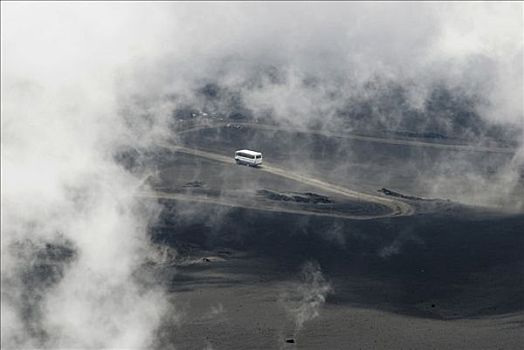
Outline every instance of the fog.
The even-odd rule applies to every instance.
[[[522,178],[524,126],[523,95],[523,8],[521,3],[426,4],[392,3],[274,3],[2,3],[2,348],[146,348],[153,343],[156,329],[172,310],[165,291],[135,276],[141,265],[154,254],[147,231],[160,212],[160,205],[135,197],[149,169],[143,166],[125,168],[114,156],[124,148],[144,152],[178,136],[172,132],[176,117],[188,111],[205,111],[236,120],[259,120],[286,127],[345,132],[411,131],[418,134],[432,132],[473,144],[495,143],[517,149],[508,163],[487,179],[467,157],[456,157],[439,165],[441,171],[425,185],[425,192],[440,197],[444,192],[457,201],[522,209],[523,202],[510,196]],[[449,97],[444,114],[434,104]],[[461,179],[447,176],[460,168]],[[183,215],[191,217],[191,207]]]
[[[419,194],[467,203],[522,210],[519,188],[522,180],[523,103],[523,17],[521,4],[311,4],[199,4],[192,7],[176,6],[174,18],[185,18],[175,29],[176,50],[150,66],[143,65],[134,77],[148,83],[148,88],[126,97],[126,104],[137,106],[142,116],[153,114],[162,108],[175,111],[174,116],[179,121],[199,111],[217,115],[236,121],[257,121],[286,127],[367,134],[411,135],[429,137],[435,140],[462,144],[499,146],[518,150],[504,167],[494,162],[495,174],[486,175],[475,157],[463,153],[439,160],[435,167],[414,180],[422,186]],[[405,166],[417,168],[420,158]],[[303,164],[306,169],[315,165]]]
[[[156,131],[138,122],[133,125],[126,124],[118,115],[116,80],[120,71],[128,69],[140,56],[155,57],[150,52],[158,53],[159,29],[148,32],[147,25],[136,10],[121,13],[119,6],[95,4],[52,4],[21,3],[2,5],[2,313],[2,348],[145,348],[152,342],[152,335],[168,307],[162,290],[136,283],[134,273],[150,252],[145,230],[158,211],[157,205],[143,203],[133,196],[141,180],[115,163],[112,154],[119,146],[139,144],[146,147]],[[144,28],[131,30],[139,23],[144,23]]]

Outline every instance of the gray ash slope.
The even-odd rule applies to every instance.
[[[520,323],[524,305],[524,290],[522,250],[524,241],[521,231],[524,216],[503,217],[497,216],[428,214],[414,217],[361,221],[357,221],[288,214],[279,214],[235,208],[224,212],[215,206],[203,204],[193,207],[191,217],[180,214],[188,211],[187,203],[165,202],[161,224],[150,231],[153,242],[173,248],[188,260],[212,255],[223,257],[223,261],[204,262],[186,267],[182,266],[161,269],[158,279],[179,297],[191,304],[192,311],[222,303],[227,311],[215,320],[195,320],[163,340],[189,348],[201,343],[204,336],[218,348],[276,348],[292,328],[293,321],[287,318],[280,303],[283,285],[297,280],[297,273],[305,262],[314,261],[320,265],[324,277],[329,280],[334,291],[320,310],[320,321],[308,323],[296,339],[302,348],[316,348],[330,345],[331,349],[372,339],[384,342],[384,336],[391,332],[398,334],[385,342],[387,348],[402,348],[416,341],[423,348],[434,346],[445,347],[478,348],[480,339],[483,346],[492,347],[502,344],[511,349],[522,340]],[[405,315],[399,319],[394,316],[375,316],[380,318],[394,318],[390,324],[373,323],[380,334],[362,329],[351,337],[352,330],[365,327],[373,313],[359,316],[360,310],[386,311],[388,315]],[[427,333],[438,332],[433,337],[419,339],[414,333],[400,334],[395,332],[396,323],[409,322],[403,327],[425,327]],[[482,334],[470,330],[483,323]],[[468,331],[460,330],[467,325]]]
[[[422,316],[448,319],[521,312],[524,307],[524,281],[521,273],[524,266],[521,254],[524,243],[520,228],[524,216],[507,217],[475,218],[437,214],[406,218],[375,220],[360,222],[286,214],[267,213],[243,209],[229,210],[216,224],[217,209],[205,204],[195,208],[200,214],[198,219],[189,219],[176,214],[181,203],[166,202],[161,225],[152,231],[153,240],[176,248],[183,252],[185,246],[206,251],[229,249],[248,252],[274,261],[281,271],[271,271],[269,265],[267,273],[274,272],[276,279],[282,278],[281,274],[293,275],[303,261],[312,259],[319,262],[328,276],[335,281],[337,292],[331,297],[331,301],[361,304],[370,307]]]
[[[327,178],[332,182],[406,200],[417,209],[414,216],[361,221],[224,206],[217,204],[162,199],[163,211],[156,225],[151,228],[151,239],[157,244],[176,250],[181,260],[194,262],[190,264],[170,264],[154,272],[160,282],[203,314],[206,308],[220,303],[227,310],[214,318],[194,318],[176,335],[161,332],[161,344],[172,343],[185,348],[197,348],[195,344],[232,348],[278,348],[293,334],[293,321],[288,318],[280,303],[283,286],[297,280],[297,271],[308,261],[317,262],[333,288],[320,312],[319,319],[311,321],[296,338],[298,348],[315,348],[328,345],[334,349],[353,342],[365,347],[375,347],[367,339],[383,342],[381,348],[402,348],[416,342],[421,346],[476,348],[480,346],[515,348],[522,339],[520,326],[524,309],[523,215],[486,208],[462,205],[448,200],[423,199],[416,190],[406,166],[413,170],[428,166],[453,154],[463,156],[460,152],[335,140],[326,137],[279,131],[269,132],[241,126],[203,129],[180,135],[184,145],[228,155],[243,144],[264,151],[265,156],[282,165]],[[213,162],[186,155],[168,155],[160,164],[159,184],[165,190],[179,183],[187,191],[207,191],[212,188],[225,190],[229,171],[255,174],[256,170],[234,165],[228,170]],[[276,202],[289,203],[294,194],[301,198],[322,198],[316,205],[328,205],[332,198],[305,188],[294,188],[289,180],[272,178],[253,182],[263,187],[254,187],[250,176],[249,181],[236,179],[231,182],[243,191],[252,190]],[[509,162],[511,157],[504,154],[467,153],[467,157],[489,176],[488,164]],[[370,317],[391,319],[389,324],[381,324],[380,334],[361,329]],[[420,338],[416,333],[398,332],[396,323],[407,327],[426,327],[431,339]],[[340,169],[340,158],[349,161]],[[353,329],[366,336],[353,335]],[[264,305],[264,313],[260,313],[259,305]],[[475,327],[483,327],[481,335]]]
[[[304,348],[347,348],[348,343],[357,348],[421,348],[518,348],[523,341],[522,330],[524,303],[523,215],[480,206],[460,204],[450,199],[460,198],[469,203],[494,204],[481,197],[465,196],[463,192],[492,195],[483,183],[496,182],[515,156],[510,152],[487,152],[375,142],[320,134],[279,128],[270,115],[260,116],[246,110],[239,92],[230,91],[215,84],[207,86],[201,92],[202,104],[188,109],[173,124],[174,141],[185,146],[231,157],[234,150],[244,148],[260,150],[273,164],[343,186],[406,201],[416,209],[413,216],[377,219],[363,221],[226,206],[210,203],[160,199],[164,211],[150,231],[152,242],[177,251],[179,259],[154,271],[155,279],[188,304],[192,315],[176,333],[170,333],[175,325],[166,324],[159,334],[159,345],[174,344],[182,348],[281,348],[289,346]],[[393,117],[390,125],[377,114],[359,122],[358,114],[369,116],[365,101],[354,103],[348,113],[341,113],[339,117],[348,119],[348,128],[363,135],[452,145],[493,143],[497,147],[515,147],[519,131],[481,122],[473,107],[475,100],[444,88],[435,92],[427,105],[431,122],[417,125],[417,112],[402,111],[406,119],[399,125]],[[155,167],[159,175],[152,185],[164,191],[181,190],[187,192],[224,196],[229,185],[288,206],[294,193],[305,199],[310,192],[337,202],[330,195],[311,188],[297,187],[286,179],[264,178],[259,174],[242,179],[230,177],[231,172],[247,172],[255,169],[229,167],[196,157],[178,154],[159,148],[155,154],[138,156],[146,168]],[[333,288],[317,319],[307,322],[303,331],[294,335],[292,322],[281,303],[282,294],[290,283],[295,283],[302,265],[311,261],[317,262]],[[502,194],[510,205],[523,196],[522,175],[511,192]],[[454,177],[470,183],[481,180],[479,187],[441,180]],[[276,128],[258,128],[245,122],[272,125]],[[206,312],[216,309],[219,304],[224,309],[210,317]],[[296,336],[296,344],[284,344],[290,336]],[[380,100],[389,112],[387,100]],[[323,206],[329,203],[305,204]],[[391,104],[399,102],[391,96]]]

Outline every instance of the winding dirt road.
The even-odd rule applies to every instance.
[[[514,154],[516,150],[511,148],[469,145],[451,144],[431,142],[427,142],[416,140],[397,139],[366,136],[348,133],[344,134],[325,131],[321,131],[293,128],[262,124],[243,122],[237,122],[233,123],[218,123],[211,125],[196,125],[176,132],[180,134],[201,130],[232,126],[246,126],[252,128],[265,130],[294,132],[305,133],[330,137],[343,138],[353,140],[362,141],[385,144],[401,145],[432,148],[447,150],[463,151],[470,152],[482,152],[497,153]]]
[[[140,195],[144,197],[155,198],[189,200],[199,202],[205,202],[225,205],[230,206],[248,207],[256,209],[315,215],[338,217],[356,219],[368,219],[393,216],[405,216],[414,214],[414,209],[408,204],[400,200],[382,197],[378,195],[367,194],[348,189],[344,187],[328,183],[319,179],[303,175],[277,167],[265,162],[263,166],[253,169],[255,171],[263,171],[281,177],[309,185],[322,190],[340,195],[352,200],[365,201],[385,206],[391,209],[389,213],[378,215],[359,215],[349,214],[345,215],[339,214],[317,212],[302,210],[286,209],[281,207],[275,208],[264,206],[242,205],[223,198],[214,198],[206,196],[190,196],[181,194],[160,192],[142,192]],[[163,144],[162,146],[173,152],[178,152],[215,161],[234,165],[233,158],[219,154],[172,144]]]
[[[143,198],[177,200],[200,203],[215,204],[235,208],[243,208],[266,211],[273,212],[306,215],[329,217],[358,220],[367,220],[391,216],[392,214],[373,215],[365,214],[360,215],[345,213],[337,213],[326,211],[316,211],[301,209],[293,209],[280,206],[272,206],[260,203],[250,203],[232,200],[228,198],[220,197],[213,197],[204,195],[200,195],[164,192],[158,191],[147,191],[138,193]]]
[[[360,192],[326,182],[319,179],[301,174],[277,167],[265,161],[263,166],[255,171],[262,171],[308,185],[329,192],[338,194],[352,200],[364,201],[386,206],[392,211],[388,214],[367,216],[363,215],[345,215],[329,213],[324,213],[282,208],[277,208],[248,204],[243,204],[223,198],[213,198],[206,196],[199,196],[160,192],[142,192],[141,196],[153,198],[178,199],[182,200],[213,203],[236,207],[247,207],[256,209],[306,214],[342,217],[356,219],[366,219],[393,216],[404,216],[413,215],[414,211],[413,207],[400,199],[383,197],[383,196]],[[296,129],[255,123],[239,122],[235,123],[218,123],[192,126],[187,128],[178,130],[177,135],[201,130],[228,127],[244,126],[252,128],[275,131],[300,132],[376,143],[435,148],[449,150],[473,152],[488,152],[512,154],[516,150],[509,148],[481,146],[448,144],[427,142],[415,140],[393,139],[351,134],[343,134],[321,131]],[[233,164],[233,158],[220,154],[173,144],[163,144],[162,146],[174,152],[178,152],[228,164]]]
[[[364,201],[385,206],[390,209],[390,213],[379,215],[362,215],[325,213],[279,207],[272,207],[243,203],[229,199],[197,195],[188,195],[175,193],[157,192],[143,192],[141,196],[153,198],[176,199],[190,201],[212,203],[235,207],[246,207],[255,209],[315,215],[330,216],[357,219],[367,219],[394,216],[408,216],[414,214],[414,208],[406,202],[396,198],[388,198],[378,195],[360,192],[326,182],[319,179],[301,174],[277,167],[265,161],[263,166],[259,167],[256,171],[263,171],[281,177],[309,185],[322,190],[340,195],[352,200]],[[217,123],[191,126],[183,129],[179,129],[176,133],[181,134],[202,130],[226,127],[239,127],[244,126],[257,129],[276,131],[298,132],[333,137],[385,144],[403,145],[417,147],[422,147],[471,152],[487,152],[511,154],[516,151],[510,148],[466,145],[449,144],[428,142],[413,140],[395,139],[320,131],[282,127],[278,126],[245,122],[227,123]],[[228,164],[233,164],[233,158],[224,155],[174,144],[161,145],[173,152],[178,152]]]

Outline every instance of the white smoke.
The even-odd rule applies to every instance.
[[[2,3],[2,331],[2,348],[145,348],[152,344],[155,331],[168,307],[162,290],[137,283],[134,274],[148,255],[149,243],[145,230],[158,211],[155,204],[145,204],[134,196],[141,183],[138,177],[126,171],[114,162],[113,153],[121,146],[136,143],[147,146],[161,127],[143,127],[139,119],[133,124],[125,123],[118,113],[116,78],[133,67],[135,60],[154,59],[166,24],[153,8],[148,10],[150,17],[144,16],[137,7],[114,4]],[[151,32],[150,21],[157,21]]]
[[[383,259],[387,259],[391,257],[399,254],[407,243],[413,243],[419,245],[423,245],[424,243],[419,237],[408,229],[400,232],[391,243],[383,247],[378,250],[378,255]]]
[[[281,299],[287,312],[292,318],[294,322],[294,338],[303,328],[305,322],[312,320],[319,316],[321,306],[324,304],[327,296],[332,290],[331,285],[326,281],[318,264],[312,262],[308,262],[303,265],[300,276],[301,280],[290,290],[283,294]]]

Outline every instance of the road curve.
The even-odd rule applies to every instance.
[[[391,216],[391,214],[379,215],[360,215],[336,213],[325,211],[327,212],[286,208],[281,206],[273,206],[249,203],[243,203],[225,198],[221,197],[214,197],[203,195],[191,195],[179,193],[172,193],[157,191],[141,191],[136,195],[141,198],[162,199],[179,200],[184,201],[201,203],[216,204],[224,206],[239,208],[243,208],[266,211],[284,213],[319,216],[358,220],[367,220]]]
[[[315,213],[315,215],[336,216],[348,218],[353,218],[365,219],[394,216],[406,216],[411,215],[415,212],[412,206],[398,199],[387,198],[376,195],[368,194],[351,190],[341,186],[328,183],[318,179],[282,169],[265,162],[264,165],[256,169],[256,171],[263,171],[271,174],[303,183],[323,190],[329,192],[338,194],[350,199],[370,202],[386,206],[392,211],[384,215],[366,216],[346,215]],[[233,158],[219,154],[172,144],[163,144],[162,146],[174,152],[178,152],[219,162],[229,164],[233,164]],[[143,196],[159,198],[167,198],[214,202],[232,206],[238,206],[221,199],[212,199],[208,197],[197,198],[194,196],[189,197],[178,194],[172,194],[157,192],[142,193]],[[282,211],[312,214],[314,212],[295,210],[283,210],[279,207],[278,211]],[[256,207],[265,211],[267,208]]]

